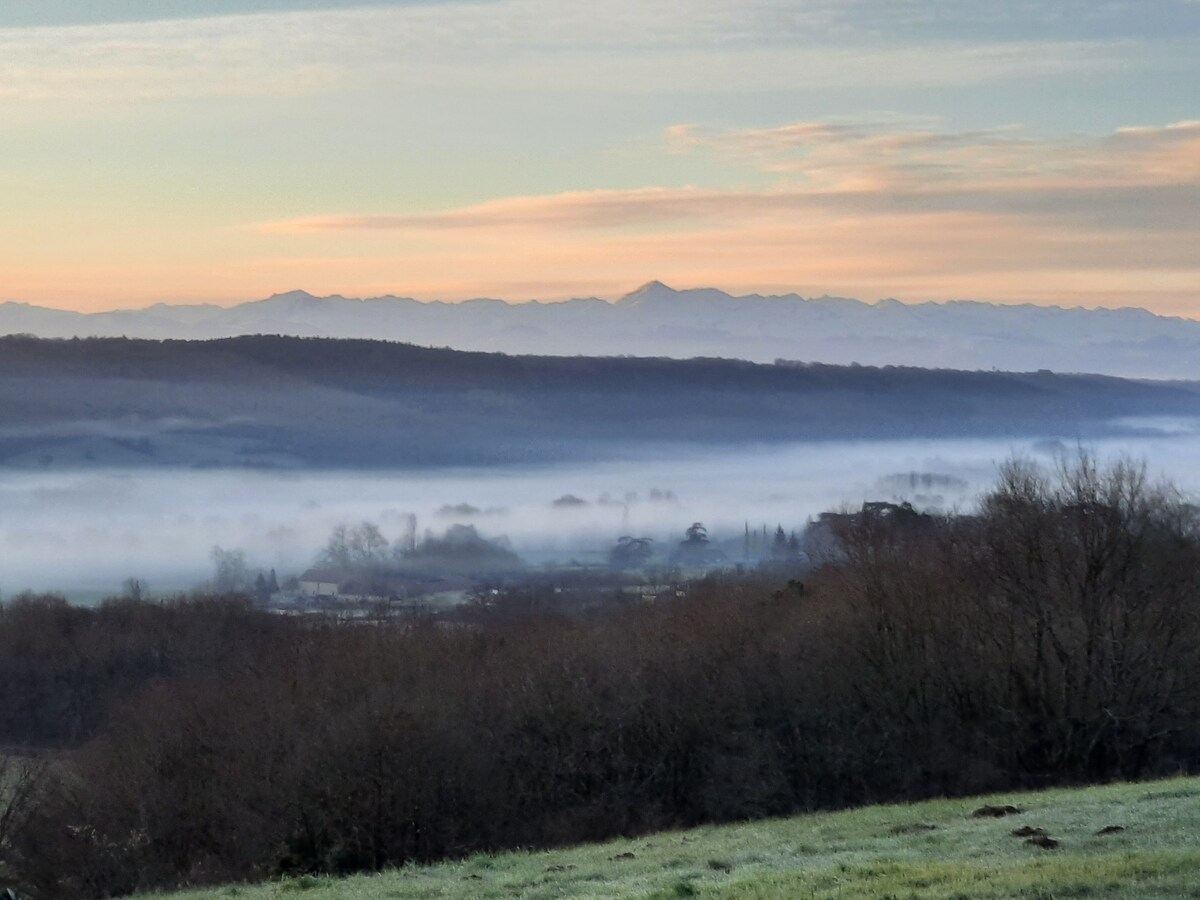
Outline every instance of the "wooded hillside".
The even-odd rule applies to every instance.
[[[111,339],[59,340],[0,338],[0,463],[11,467],[123,465],[221,465],[365,467],[489,464],[599,458],[632,449],[762,442],[919,436],[1022,435],[1084,439],[1113,431],[1112,420],[1127,416],[1200,416],[1200,393],[1191,385],[1138,382],[1095,376],[784,364],[758,365],[734,360],[526,357],[432,349],[377,341],[250,337],[200,342]]]

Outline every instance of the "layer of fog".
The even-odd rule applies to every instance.
[[[250,569],[276,569],[281,578],[308,568],[336,525],[371,521],[391,540],[402,536],[410,513],[418,517],[418,533],[440,533],[454,523],[473,524],[485,538],[505,537],[528,563],[601,561],[620,535],[646,536],[667,544],[680,540],[689,523],[703,521],[713,539],[738,538],[745,527],[798,529],[819,512],[872,500],[912,500],[919,506],[967,510],[993,480],[999,463],[1016,454],[1051,463],[1062,444],[1034,441],[942,440],[806,444],[717,455],[705,453],[599,464],[497,470],[373,473],[119,470],[66,473],[0,473],[0,597],[25,589],[62,591],[79,603],[118,593],[127,577],[142,579],[154,594],[194,588],[212,575],[211,548],[243,549]],[[1186,491],[1200,493],[1200,421],[1144,421],[1141,437],[1095,442],[1087,448],[1103,456],[1123,454],[1147,461],[1152,476],[1169,478]],[[908,477],[909,472],[951,476],[931,486]]]

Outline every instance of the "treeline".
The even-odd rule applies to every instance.
[[[977,516],[937,519],[866,513],[843,517],[834,554],[802,587],[715,578],[693,585],[683,597],[655,605],[618,606],[570,618],[484,607],[459,620],[349,626],[269,617],[229,603],[193,603],[154,612],[123,605],[85,613],[29,601],[5,608],[0,633],[44,618],[46,651],[15,662],[24,690],[63,690],[56,673],[87,656],[106,714],[57,733],[59,738],[92,735],[53,764],[0,845],[14,880],[36,897],[110,897],[152,887],[255,879],[283,872],[369,870],[516,846],[545,846],[701,823],[945,794],[1146,776],[1200,767],[1200,539],[1196,509],[1128,463],[1101,469],[1086,457],[1050,478],[1022,464],[1009,465]]]

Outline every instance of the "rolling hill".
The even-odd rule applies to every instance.
[[[1145,417],[1200,417],[1200,388],[1192,384],[1149,383],[1097,376],[789,364],[762,365],[739,361],[517,356],[432,349],[380,341],[252,337],[202,341],[107,339],[63,340],[0,338],[0,465],[11,468],[123,466],[405,467],[536,463],[658,454],[689,447],[732,447],[775,442],[919,437],[1028,436],[1069,441],[1137,431]]]

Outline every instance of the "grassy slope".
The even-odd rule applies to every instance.
[[[986,898],[1200,898],[1200,777],[1159,782],[870,808],[742,825],[703,828],[549,852],[475,856],[464,861],[341,880],[304,877],[253,887],[233,887],[169,896],[173,900],[214,900],[235,896],[247,900],[300,896],[371,900],[421,898],[648,898],[702,897],[765,900],[777,898],[953,898],[959,900]],[[1049,851],[1026,845],[1009,831],[1026,824],[1043,828],[1062,845]],[[971,811],[984,802],[1022,806],[1026,813],[1001,819],[973,819]],[[894,835],[893,827],[918,823],[936,826],[933,830]],[[1094,832],[1107,825],[1125,825],[1123,833],[1097,837]]]

